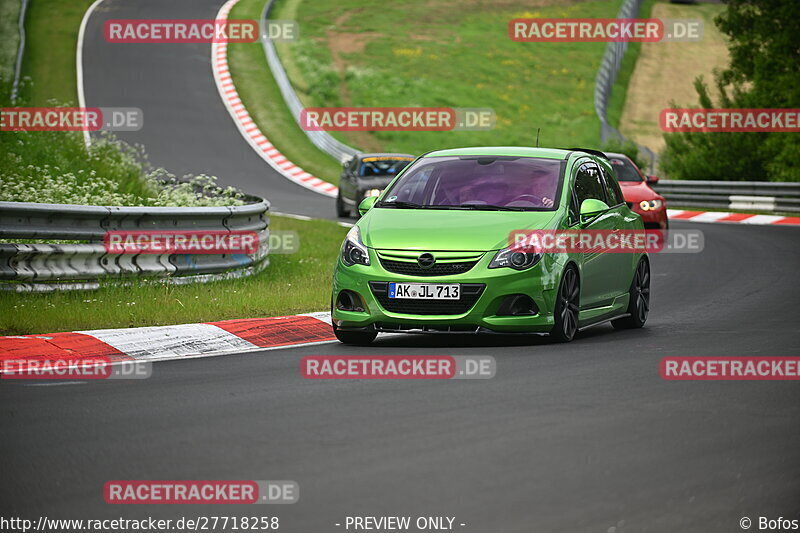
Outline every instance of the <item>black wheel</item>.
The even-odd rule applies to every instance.
[[[373,331],[372,332],[352,331],[345,331],[339,330],[334,324],[333,328],[336,338],[341,342],[348,345],[365,346],[370,344],[377,336],[377,332]]]
[[[351,217],[350,210],[345,207],[341,194],[341,190],[339,190],[336,200],[336,211],[338,217]]]
[[[650,270],[648,260],[643,257],[637,266],[630,289],[629,296],[629,304],[627,310],[630,316],[612,321],[612,325],[618,329],[624,329],[641,328],[645,323],[649,314],[650,300]]]
[[[549,335],[558,342],[570,342],[573,338],[578,329],[579,301],[580,288],[577,270],[570,265],[564,272],[558,291],[554,313],[555,323]]]

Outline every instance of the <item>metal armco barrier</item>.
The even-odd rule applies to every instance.
[[[261,41],[269,67],[287,106],[298,125],[302,129],[300,117],[303,106],[290,81],[277,54],[274,45],[268,37],[266,29],[266,23],[275,0],[269,0],[266,4],[262,13],[260,24]],[[305,134],[314,145],[340,162],[351,159],[359,150],[342,143],[324,131],[309,131],[303,130]]]
[[[111,207],[5,202],[0,202],[0,242],[0,281],[0,290],[22,292],[45,292],[57,290],[98,288],[105,281],[125,282],[137,278],[162,278],[171,283],[180,284],[242,277],[254,274],[268,265],[269,240],[268,217],[269,203],[263,199],[251,197],[247,205],[224,207]],[[108,231],[250,231],[258,234],[258,249],[252,254],[116,254],[107,252],[102,240]],[[8,241],[15,240],[42,240],[89,241],[72,244],[30,244]]]
[[[596,78],[594,96],[594,100],[596,113],[601,123],[600,135],[602,144],[612,138],[624,141],[627,140],[617,129],[610,125],[607,119],[607,109],[613,86],[615,82],[625,54],[628,48],[629,42],[609,42],[604,53]],[[616,18],[637,18],[643,0],[625,0]],[[648,156],[650,163],[650,168],[654,170],[656,156],[648,147],[637,145],[640,151]]]
[[[677,206],[732,209],[786,213],[800,213],[800,183],[758,182],[738,182],[687,180],[661,180],[653,187],[667,199],[668,203]]]

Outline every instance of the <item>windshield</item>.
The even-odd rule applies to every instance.
[[[368,157],[361,160],[361,165],[359,171],[359,176],[363,177],[384,176],[394,176],[407,166],[415,158],[383,157]]]
[[[379,207],[478,209],[535,210],[552,209],[556,199],[561,173],[561,160],[524,157],[476,156],[431,157],[422,159],[404,175],[398,179],[382,198]]]
[[[629,161],[619,158],[608,158],[617,175],[618,181],[625,182],[639,182],[644,181],[644,179],[635,166]]]

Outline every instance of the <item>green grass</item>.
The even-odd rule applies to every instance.
[[[292,117],[268,68],[261,42],[232,44],[228,46],[229,66],[238,92],[249,113],[272,144],[289,159],[317,177],[336,184],[342,171],[338,161],[321,151],[311,143]],[[237,4],[230,15],[230,19],[259,19],[265,0],[243,0]]]
[[[472,132],[383,132],[334,134],[353,146],[416,153],[447,147],[478,145],[532,145],[537,127],[542,128],[540,144],[546,146],[599,145],[599,123],[593,107],[594,78],[606,43],[514,43],[507,35],[508,20],[519,17],[615,17],[621,1],[588,1],[559,6],[529,7],[522,2],[516,8],[483,1],[460,6],[444,0],[411,0],[400,3],[370,2],[366,0],[343,0],[335,3],[298,0],[279,0],[274,18],[295,18],[301,26],[301,40],[277,47],[297,91],[306,106],[404,106],[489,107],[496,111],[497,123],[495,130]]]
[[[612,86],[612,90],[607,109],[607,120],[614,127],[619,128],[627,94],[628,85],[635,69],[636,63],[642,47],[642,43],[632,41],[629,45],[620,67],[615,83]],[[641,6],[638,18],[650,18],[652,9],[657,0],[647,0]]]
[[[22,75],[32,80],[23,87],[21,93],[28,106],[46,106],[51,98],[63,104],[77,104],[76,71],[76,49],[78,32],[82,18],[86,10],[91,4],[93,0],[34,0],[29,3],[26,16],[26,47],[23,59]]]
[[[0,0],[0,34],[3,38],[0,42],[0,83],[3,95],[9,90],[13,81],[16,58],[19,44],[18,18],[21,5],[21,0]]]
[[[328,221],[304,221],[272,216],[271,230],[296,231],[300,238],[300,249],[296,254],[271,256],[271,264],[260,273],[250,278],[184,286],[160,285],[140,285],[128,287],[105,287],[95,291],[71,291],[48,294],[4,294],[0,299],[0,334],[7,335],[45,333],[50,332],[176,324],[267,316],[277,316],[328,309],[330,304],[330,276],[340,245],[347,229]]]

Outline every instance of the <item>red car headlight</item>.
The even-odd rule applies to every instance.
[[[644,211],[656,210],[663,206],[663,201],[659,199],[653,200],[644,200],[639,203],[639,207]]]

